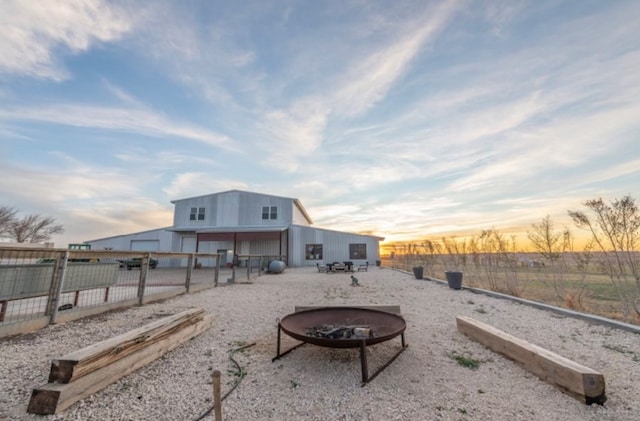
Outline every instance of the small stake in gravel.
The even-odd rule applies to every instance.
[[[221,386],[220,379],[221,375],[220,371],[216,370],[212,373],[213,387],[214,411],[215,421],[222,421],[221,398]]]

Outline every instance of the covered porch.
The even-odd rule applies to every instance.
[[[230,263],[239,264],[238,256],[247,255],[268,255],[283,261],[288,265],[288,235],[289,231],[287,227],[258,227],[246,228],[234,227],[230,228],[209,229],[196,232],[196,252],[211,253],[222,253],[223,257],[221,261],[223,265]]]

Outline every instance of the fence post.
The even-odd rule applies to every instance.
[[[218,253],[216,258],[216,262],[214,280],[214,286],[218,287],[219,276],[221,260],[221,253]]]
[[[189,293],[190,291],[191,280],[193,264],[194,260],[194,255],[195,254],[191,253],[188,258],[187,266],[186,281],[185,285],[186,289],[186,292]]]
[[[220,381],[221,375],[220,371],[216,370],[212,374],[213,391],[214,411],[214,417],[215,421],[222,421],[221,395],[221,386]]]
[[[65,278],[69,252],[67,249],[56,260],[54,267],[49,294],[47,300],[45,314],[50,316],[49,324],[55,324],[56,322],[58,310],[64,282]]]
[[[231,278],[227,279],[228,284],[229,283],[231,283],[235,282],[236,270],[236,265],[234,264],[232,264],[232,273]]]
[[[141,306],[143,303],[144,296],[147,278],[148,269],[150,260],[150,253],[146,253],[142,258],[140,267],[141,271],[139,279],[138,292],[138,301]]]

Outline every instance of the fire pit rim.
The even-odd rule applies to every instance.
[[[379,310],[367,308],[343,306],[335,307],[326,306],[303,310],[289,314],[283,317],[280,322],[280,328],[288,335],[303,342],[325,347],[334,348],[356,348],[362,346],[363,340],[366,346],[376,344],[390,340],[402,334],[406,329],[406,322],[401,315]],[[393,330],[378,336],[363,338],[334,339],[310,336],[307,334],[296,329],[300,326],[300,321],[295,319],[308,319],[311,314],[316,314],[330,313],[335,315],[336,312],[348,314],[371,315],[375,318],[386,321],[385,325],[393,325]],[[292,320],[298,322],[292,325]],[[377,323],[379,328],[381,323]],[[374,335],[376,330],[374,326]]]

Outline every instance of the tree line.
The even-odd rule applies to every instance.
[[[57,223],[54,218],[37,214],[29,214],[20,216],[19,211],[11,207],[5,206],[0,206],[0,238],[5,238],[20,243],[40,243],[49,241],[54,234],[62,234],[64,231],[63,225]]]
[[[576,247],[574,233],[568,227],[558,228],[549,215],[532,224],[527,234],[534,259],[523,258],[526,252],[518,245],[515,236],[505,235],[495,228],[484,230],[478,235],[468,238],[445,237],[438,239],[427,239],[415,242],[395,244],[392,248],[399,262],[405,258],[405,266],[420,264],[428,271],[431,266],[448,270],[463,270],[473,274],[474,280],[481,280],[483,286],[520,297],[527,286],[527,281],[522,279],[522,266],[541,268],[538,279],[554,291],[561,304],[580,310],[585,284],[585,277],[591,270],[606,275],[616,294],[624,319],[636,318],[640,321],[640,212],[634,198],[629,195],[606,203],[602,198],[585,201],[582,209],[567,210],[568,214],[576,228],[587,233],[588,240],[581,250]]]

